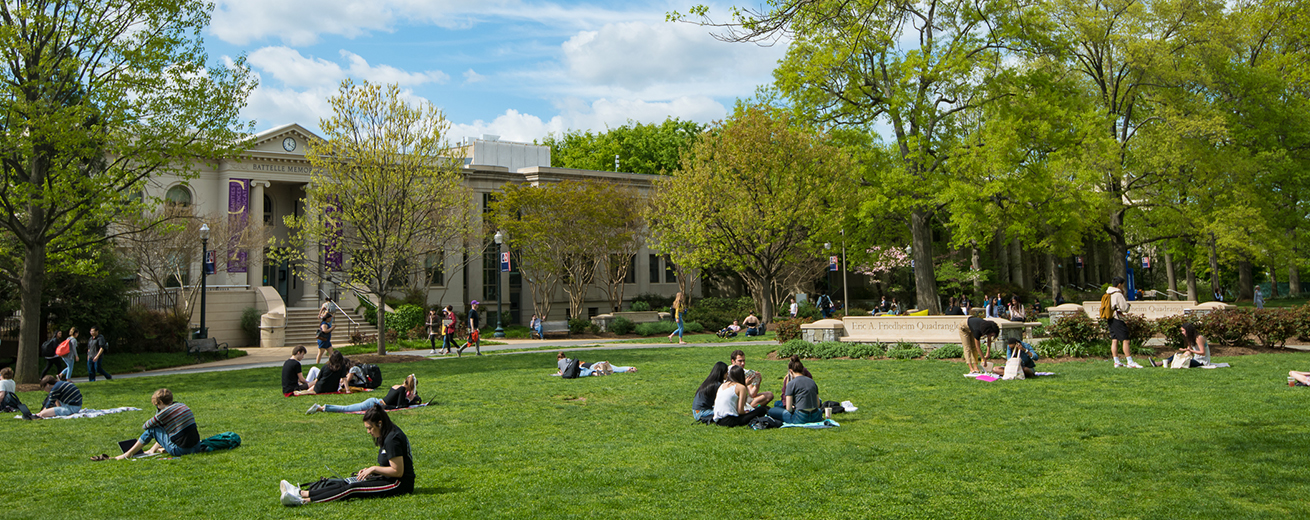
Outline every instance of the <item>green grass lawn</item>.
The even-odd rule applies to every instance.
[[[1310,389],[1286,387],[1286,370],[1310,367],[1310,353],[1270,354],[1222,359],[1235,367],[1215,370],[1113,369],[1107,361],[1040,364],[1059,376],[1026,381],[986,383],[960,377],[964,364],[933,360],[809,361],[824,399],[853,401],[861,410],[835,417],[843,426],[830,430],[721,428],[695,425],[689,417],[691,395],[714,361],[725,360],[732,345],[721,348],[645,349],[585,353],[584,358],[640,367],[638,373],[570,380],[547,376],[555,371],[555,352],[430,360],[382,367],[388,385],[411,371],[420,377],[419,392],[437,406],[392,414],[411,439],[418,477],[414,496],[286,508],[278,504],[277,481],[308,482],[329,474],[324,465],[345,473],[372,463],[377,454],[357,415],[303,414],[311,403],[349,404],[381,393],[288,398],[278,395],[278,368],[119,380],[82,386],[88,407],[134,406],[150,410],[149,393],[163,385],[195,410],[202,436],[229,430],[239,432],[245,444],[237,450],[165,460],[90,462],[90,455],[115,452],[114,441],[137,436],[149,411],[131,412],[92,419],[0,422],[8,456],[0,470],[6,519],[60,517],[85,518],[720,518],[740,516],[762,518],[1286,518],[1310,513],[1310,435],[1304,410]],[[777,392],[785,363],[762,359],[775,345],[745,345],[749,367],[764,373],[766,389]],[[39,404],[41,393],[21,393],[24,403]]]
[[[105,366],[105,370],[112,375],[153,370],[190,365],[224,359],[224,353],[203,353],[198,356],[186,354],[182,352],[162,353],[117,353],[107,352],[102,359]],[[87,377],[87,370],[85,353],[80,353],[78,361],[74,363],[73,378]],[[226,353],[226,357],[233,358],[248,355],[245,351],[233,349]],[[62,361],[55,363],[55,368],[51,368],[49,373],[55,373],[57,369],[63,369]],[[38,369],[45,366],[45,359],[38,361]]]

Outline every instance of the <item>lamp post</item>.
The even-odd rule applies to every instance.
[[[207,332],[205,324],[206,296],[206,285],[208,256],[207,243],[209,236],[210,228],[203,222],[199,230],[202,243],[202,258],[201,281],[200,304],[200,322],[198,334],[198,338],[207,338]]]
[[[832,276],[833,271],[831,267],[831,257],[830,253],[831,245],[830,241],[824,243],[825,256],[827,256],[829,266],[827,269],[827,283],[828,281],[827,292],[830,298],[834,292]]]
[[[844,235],[844,229],[841,230],[842,240],[842,255],[841,262],[842,260],[841,268],[843,283],[843,305],[844,313],[850,304],[846,274],[846,243]]]
[[[506,337],[502,325],[502,306],[501,283],[502,274],[498,266],[496,278],[497,294],[497,326],[492,337],[501,338]],[[497,248],[497,261],[500,262],[502,253],[501,246],[504,240],[504,234],[498,230],[493,237]]]

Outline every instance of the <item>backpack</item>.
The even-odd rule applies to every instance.
[[[782,421],[773,418],[766,415],[754,418],[748,425],[754,430],[768,429],[775,428],[779,428],[783,425]]]
[[[71,350],[70,343],[71,338],[68,338],[59,344],[55,351],[56,355],[61,357],[69,354]]]
[[[373,389],[377,388],[381,385],[382,377],[381,371],[379,366],[375,364],[362,364],[361,368],[365,376],[366,381],[361,385],[365,388]]]
[[[573,379],[579,377],[581,368],[580,365],[579,360],[571,358],[560,376],[565,379]]]
[[[53,337],[41,345],[41,356],[44,358],[53,358],[57,357],[56,351],[57,343],[57,339]]]
[[[200,441],[200,451],[207,452],[232,449],[241,446],[241,440],[238,434],[229,431],[218,434]]]
[[[1115,314],[1113,307],[1111,293],[1107,292],[1102,296],[1100,305],[1099,318],[1102,320],[1108,320],[1114,318]]]

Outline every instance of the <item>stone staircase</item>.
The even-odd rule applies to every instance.
[[[293,346],[302,345],[311,350],[316,347],[316,332],[319,324],[318,313],[318,308],[287,308],[285,339],[285,346]],[[363,317],[350,312],[348,317],[339,313],[336,319],[336,328],[333,334],[333,345],[346,345],[350,343],[350,336],[352,329],[365,336],[376,335],[377,331],[376,327],[368,323]],[[350,317],[356,322],[358,326],[351,324]]]

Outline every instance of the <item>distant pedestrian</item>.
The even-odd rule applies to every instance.
[[[99,334],[99,329],[92,326],[89,330],[90,337],[87,342],[87,367],[89,382],[95,382],[97,373],[104,375],[106,380],[113,380],[112,376],[103,368],[103,356],[108,347],[107,339],[103,335]]]
[[[61,343],[56,352],[63,360],[66,366],[64,370],[60,372],[61,379],[66,381],[72,378],[74,364],[79,360],[78,351],[78,342],[76,338],[79,330],[75,327],[71,327],[68,332],[68,337]]]
[[[428,314],[426,324],[428,331],[428,337],[430,344],[430,354],[434,356],[437,352],[435,342],[438,337],[441,326],[439,317],[436,309],[431,309]]]
[[[798,316],[799,308],[798,304],[793,296],[790,301],[789,310],[790,317],[795,318]]]
[[[677,327],[674,332],[668,336],[671,341],[676,334],[679,344],[683,344],[687,343],[683,340],[684,326],[684,318],[686,311],[686,303],[682,292],[678,292],[675,296],[674,301],[672,305],[672,309]]]
[[[1254,303],[1257,309],[1264,309],[1265,301],[1262,292],[1261,287],[1257,286],[1254,293]]]
[[[817,301],[816,304],[821,312],[824,319],[831,317],[833,306],[830,297],[825,293],[820,296]]]
[[[478,310],[479,302],[473,299],[470,304],[470,310],[468,314],[468,321],[470,330],[468,339],[464,346],[458,348],[458,352],[462,354],[462,350],[466,349],[471,345],[475,345],[476,354],[480,356],[480,315]]]
[[[447,355],[452,352],[456,345],[456,341],[454,337],[457,324],[457,317],[453,309],[453,305],[447,305],[443,311],[442,320],[443,346],[443,354]]]
[[[45,364],[40,376],[44,377],[52,367],[57,367],[57,362],[61,362],[61,358],[56,352],[59,345],[63,340],[63,330],[56,330],[53,336],[41,345],[41,354],[45,361]],[[56,374],[60,373],[61,369],[56,371]]]
[[[330,351],[332,347],[331,338],[332,333],[335,329],[334,319],[334,315],[330,310],[326,314],[320,314],[321,321],[316,332],[316,340],[318,349],[315,364],[319,364],[325,352],[328,352],[330,357]]]
[[[1131,307],[1124,294],[1125,279],[1117,276],[1111,280],[1111,287],[1107,288],[1107,293],[1110,297],[1110,303],[1113,315],[1107,321],[1111,339],[1111,351],[1115,367],[1143,368],[1142,366],[1134,361],[1131,356],[1128,328],[1124,319]],[[1121,364],[1117,351],[1121,345],[1126,361]]]

